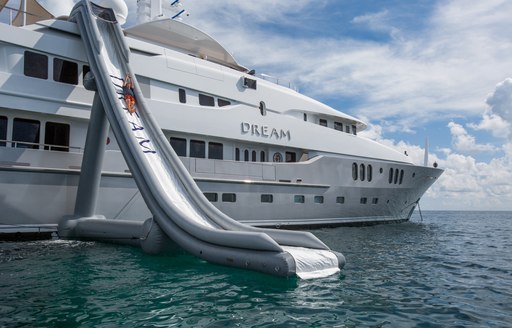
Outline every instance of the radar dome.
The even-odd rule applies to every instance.
[[[93,2],[97,5],[106,8],[111,8],[114,12],[116,16],[116,18],[119,24],[122,25],[126,22],[128,14],[128,8],[124,0],[95,0],[91,2]]]

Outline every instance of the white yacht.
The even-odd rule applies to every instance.
[[[241,66],[219,43],[202,31],[176,20],[160,17],[124,30],[131,54],[130,62],[146,101],[168,140],[208,200],[227,215],[249,225],[272,227],[304,227],[408,221],[422,196],[443,172],[438,168],[414,165],[408,156],[357,134],[367,127],[362,121],[301,94],[291,87]],[[12,24],[0,23],[0,234],[35,233],[43,235],[55,231],[60,219],[73,213],[93,94],[83,86],[84,75],[90,70],[77,25],[62,18],[53,18],[35,1],[21,1],[29,13],[19,10]],[[107,139],[97,211],[109,219],[142,220],[151,216],[120,151],[114,135],[110,133]],[[147,7],[151,18],[151,0],[139,1],[139,15]],[[8,1],[0,1],[0,10],[8,7]]]

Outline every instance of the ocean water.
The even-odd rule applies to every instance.
[[[0,327],[269,327],[512,327],[512,212],[429,212],[423,212],[423,222],[416,213],[412,222],[364,227],[344,227],[311,231],[333,249],[340,251],[346,256],[347,264],[341,274],[319,280],[282,279],[258,273],[212,265],[188,255],[148,256],[138,249],[125,246],[73,241],[44,241],[17,243],[0,243]]]

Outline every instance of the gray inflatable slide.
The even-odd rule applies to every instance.
[[[332,251],[311,233],[304,232],[256,228],[239,223],[222,213],[206,199],[172,148],[147,107],[135,77],[129,66],[130,51],[125,41],[123,32],[112,9],[101,7],[87,0],[83,0],[73,7],[69,20],[76,22],[83,40],[94,79],[93,88],[97,91],[92,110],[74,216],[64,218],[59,226],[59,237],[69,239],[108,240],[136,244],[149,253],[159,253],[172,239],[173,244],[200,258],[213,263],[252,270],[285,277],[296,276],[304,279],[329,276],[338,272],[346,264],[342,254]],[[101,177],[101,166],[102,154],[91,152],[90,138],[98,140],[98,145],[105,142],[105,128],[109,123],[139,189],[153,217],[144,221],[109,220],[80,210],[81,197],[88,197],[94,190],[80,190],[84,181],[92,180],[86,175],[91,173],[90,162],[97,162],[92,174]],[[137,101],[137,111],[130,115],[122,95],[122,82],[127,73],[133,78],[135,97]],[[106,115],[105,124],[97,131],[90,130],[95,116]]]

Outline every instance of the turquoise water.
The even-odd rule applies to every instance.
[[[318,280],[281,279],[253,272],[213,265],[187,255],[149,256],[135,248],[89,242],[45,241],[18,243],[0,243],[0,327],[159,327],[268,327],[362,327],[510,327],[512,323],[512,212],[423,212],[423,222],[415,215],[412,223],[313,230],[315,234],[333,249],[341,251],[347,257],[347,265],[340,275]]]

